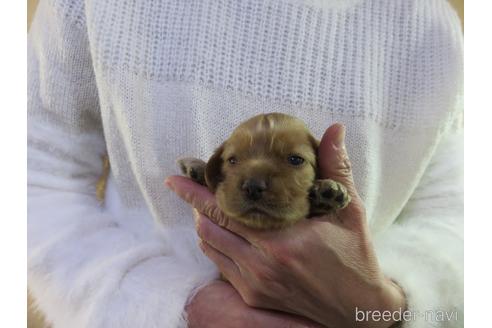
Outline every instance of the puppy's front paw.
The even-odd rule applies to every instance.
[[[350,202],[351,198],[346,188],[342,184],[330,179],[325,179],[321,180],[316,180],[310,192],[309,196],[311,203],[311,212],[314,214],[320,214],[330,212],[334,210],[345,208]]]
[[[199,184],[205,185],[205,173],[206,163],[200,159],[194,158],[182,158],[177,160],[177,164],[178,164],[183,174]]]

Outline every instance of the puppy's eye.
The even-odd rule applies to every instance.
[[[228,162],[233,165],[237,163],[237,161],[236,157],[232,156],[229,158],[228,157]]]
[[[304,159],[301,157],[296,155],[292,155],[288,157],[288,161],[291,165],[298,166],[304,163]]]

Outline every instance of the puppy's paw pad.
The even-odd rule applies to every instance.
[[[200,159],[192,158],[182,158],[177,160],[177,163],[183,175],[187,176],[194,181],[201,184],[205,184],[205,178],[204,178],[206,163]]]
[[[316,180],[316,189],[319,195],[318,200],[319,206],[320,206],[326,209],[342,209],[347,206],[351,199],[349,194],[346,188],[341,184],[337,182],[330,179],[326,179],[322,180]]]

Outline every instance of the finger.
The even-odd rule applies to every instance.
[[[337,123],[329,127],[325,132],[320,142],[318,153],[319,157],[320,173],[322,178],[330,178],[343,184],[348,189],[352,196],[356,195],[352,172],[352,168],[345,146],[345,127],[341,124]]]
[[[241,264],[240,261],[247,261],[251,256],[252,249],[250,244],[243,238],[219,226],[211,221],[211,220],[201,213],[199,213],[196,220],[197,232],[201,239],[232,260],[236,263]]]
[[[226,216],[219,208],[216,202],[215,195],[208,190],[207,187],[200,185],[185,177],[179,176],[170,176],[165,181],[165,185],[175,192],[176,194],[199,211],[207,216],[214,222],[222,227],[243,237],[251,243],[255,242],[254,235],[252,230]]]
[[[241,275],[238,265],[232,260],[209,244],[207,242],[202,240],[199,244],[199,246],[203,252],[210,260],[216,264],[220,272],[234,285],[240,281]]]

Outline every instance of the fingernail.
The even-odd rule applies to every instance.
[[[333,144],[338,148],[342,147],[344,146],[345,134],[345,126],[341,124],[340,123],[336,132],[333,140]]]

